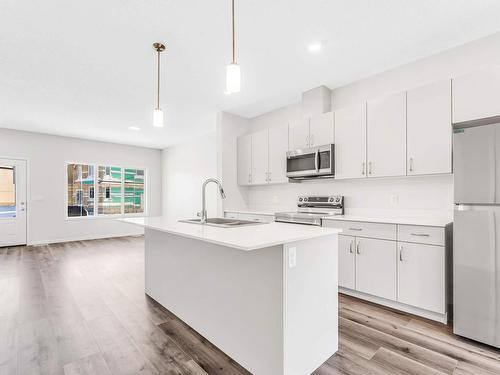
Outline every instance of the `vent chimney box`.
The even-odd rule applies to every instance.
[[[321,86],[307,91],[302,94],[302,99],[301,103],[302,109],[302,117],[307,118],[324,113],[331,111],[331,90],[325,86]]]

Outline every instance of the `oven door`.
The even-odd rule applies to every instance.
[[[287,177],[292,179],[318,177],[333,177],[334,173],[334,145],[332,144],[306,149],[300,149],[287,152]]]

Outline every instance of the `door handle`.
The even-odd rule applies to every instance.
[[[359,241],[356,243],[356,252],[357,254],[361,254],[360,250]]]
[[[352,255],[353,253],[353,247],[352,249],[353,245],[353,241],[351,239],[349,247],[349,251]]]
[[[400,262],[403,262],[403,246],[400,246],[399,257]]]
[[[314,144],[314,135],[312,135],[314,134],[310,135],[310,146],[313,146]]]
[[[365,174],[366,165],[364,161],[362,164],[362,175],[366,175]]]
[[[411,233],[412,236],[423,237],[430,237],[430,235],[429,234],[421,233]]]
[[[410,158],[409,161],[409,172],[413,172],[413,158]]]
[[[370,174],[371,176],[372,172],[372,162],[369,162],[368,165],[368,174]]]
[[[317,149],[315,155],[315,168],[316,172],[319,172],[319,167],[320,169],[319,162],[319,149]]]
[[[356,231],[362,231],[362,228],[349,228],[349,230]]]

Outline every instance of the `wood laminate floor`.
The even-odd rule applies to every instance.
[[[105,375],[116,374],[202,374],[240,375],[250,374],[166,310],[144,295],[143,254],[143,237],[128,237],[115,239],[85,241],[34,247],[0,248],[0,375],[27,374]],[[338,353],[326,361],[314,374],[319,375],[348,374],[422,374],[485,375],[500,374],[500,351],[454,336],[448,327],[405,314],[392,311],[345,296],[340,296],[340,347]]]

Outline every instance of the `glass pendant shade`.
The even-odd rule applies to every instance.
[[[227,66],[226,73],[226,92],[231,93],[235,93],[240,92],[241,82],[241,73],[239,65],[237,63],[233,62]]]
[[[164,118],[163,111],[160,109],[158,108],[154,110],[153,117],[153,125],[156,127],[163,127],[164,125]]]

